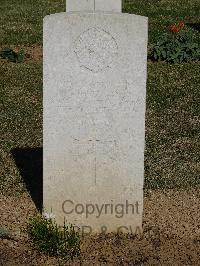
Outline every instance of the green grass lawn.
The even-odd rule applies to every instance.
[[[65,0],[8,0],[4,1],[1,1],[0,10],[0,45],[11,44],[42,44],[42,31],[43,17],[50,14],[54,13],[63,12],[65,11]]]
[[[147,188],[161,188],[188,187],[194,186],[200,184],[200,135],[199,131],[200,113],[200,64],[181,64],[171,65],[160,63],[155,64],[149,63],[148,69],[147,104],[146,129],[145,180]]]
[[[145,188],[157,188],[188,187],[200,185],[200,135],[198,131],[200,119],[200,92],[199,88],[200,80],[200,63],[182,64],[173,65],[162,63],[152,63],[148,62],[148,71],[146,130],[145,173]],[[42,62],[28,64],[0,63],[0,142],[0,190],[7,194],[17,192],[24,191],[23,183],[11,153],[14,148],[42,147]],[[65,0],[22,0],[8,0],[2,2],[0,8],[0,45],[23,44],[42,44],[42,18],[47,14],[65,11]],[[199,28],[200,0],[185,1],[187,0],[166,1],[135,0],[124,4],[124,12],[134,13],[149,16],[150,28],[150,45],[154,40],[159,32],[167,29],[170,24],[183,19],[188,23],[187,28],[192,30],[196,38],[199,39]]]
[[[61,12],[65,12],[65,0],[8,0],[4,1],[1,1],[0,10],[0,45],[11,44],[36,44],[34,43],[42,44],[42,21],[44,16],[49,14]],[[193,31],[194,35],[197,39],[200,39],[199,35],[200,27],[200,0],[123,0],[123,12],[132,13],[149,17],[149,43],[155,42],[157,35],[161,32],[168,30],[170,24],[184,20],[187,24],[186,28]]]
[[[9,63],[10,64],[0,64],[0,125],[1,123],[0,132],[0,191],[11,193],[23,190],[22,182],[19,171],[16,166],[14,159],[12,156],[11,151],[16,148],[25,148],[42,147],[42,66],[34,64],[30,65]]]
[[[149,43],[150,45],[156,41],[158,36],[160,33],[168,31],[170,25],[178,22],[182,20],[186,23],[186,30],[189,30],[193,32],[195,38],[200,41],[199,31],[200,31],[200,0],[124,0],[123,8],[123,12],[132,13],[149,17]]]

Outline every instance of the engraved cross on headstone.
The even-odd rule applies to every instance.
[[[88,145],[88,147],[90,142],[92,146],[92,152],[94,155],[94,184],[97,185],[97,167],[98,159],[98,154],[102,151],[106,152],[105,146],[106,147],[109,149],[113,144],[114,142],[115,147],[115,149],[117,145],[115,140],[113,140],[101,141],[101,140],[94,137],[95,138],[90,138],[87,145]],[[106,153],[102,155],[104,155],[104,157],[106,157]],[[103,148],[100,147],[103,145]],[[107,156],[109,153],[108,151],[108,153]]]
[[[93,133],[88,139],[82,140],[79,138],[73,138],[74,145],[78,147],[76,156],[78,159],[78,157],[82,158],[82,156],[93,155],[94,157],[93,166],[94,164],[94,183],[96,186],[98,177],[97,173],[98,167],[96,166],[100,163],[101,163],[103,157],[106,160],[112,159],[110,160],[115,161],[113,150],[117,151],[118,147],[118,145],[117,140],[108,137],[106,140],[101,138],[99,134],[97,132],[95,128],[94,129]],[[93,125],[95,125],[95,123],[94,119],[92,119]]]
[[[91,11],[96,12],[94,11],[111,12],[121,12],[122,8],[121,0],[66,0],[67,2],[66,1],[67,12],[80,11]]]

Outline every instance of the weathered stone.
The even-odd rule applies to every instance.
[[[94,11],[95,6],[94,5],[94,0],[67,0],[66,4],[66,8],[67,12],[82,11]]]
[[[147,42],[147,18],[134,15],[114,13],[83,13],[64,13],[47,16],[44,21],[44,207],[46,212],[53,212],[58,222],[62,224],[65,216],[68,221],[89,231],[91,226],[92,232],[111,231],[123,230],[127,232],[133,231],[142,226],[143,200],[145,113],[146,77]]]
[[[80,11],[97,11],[114,12],[121,12],[122,7],[121,4],[121,0],[67,0],[66,4],[67,12]]]

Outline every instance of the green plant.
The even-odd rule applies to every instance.
[[[156,61],[165,61],[169,63],[179,63],[192,61],[196,61],[200,60],[200,48],[198,44],[194,42],[193,38],[192,33],[183,31],[181,31],[184,26],[183,22],[182,22],[177,25],[179,26],[173,25],[170,27],[170,31],[171,32],[160,35],[158,40],[156,44],[153,48],[150,53],[150,58]]]
[[[7,48],[2,48],[4,49],[0,50],[0,54],[1,58],[6,59],[11,62],[18,63],[19,63],[23,62],[25,58],[25,54],[23,50],[19,51],[21,52],[16,53],[13,49]]]
[[[65,221],[63,227],[59,227],[56,223],[52,218],[46,219],[41,216],[37,216],[29,220],[28,227],[28,233],[34,244],[38,249],[46,253],[51,256],[60,257],[66,259],[72,259],[80,255],[80,237],[72,225],[66,226]]]
[[[7,229],[3,227],[0,227],[0,238],[8,238],[10,234],[10,231]]]

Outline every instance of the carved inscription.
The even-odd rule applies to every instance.
[[[89,70],[96,73],[101,71],[106,68],[111,66],[114,59],[117,54],[118,48],[117,43],[115,39],[110,33],[103,30],[99,28],[91,28],[81,34],[75,43],[75,47],[74,51],[76,55],[81,67],[84,67]]]

